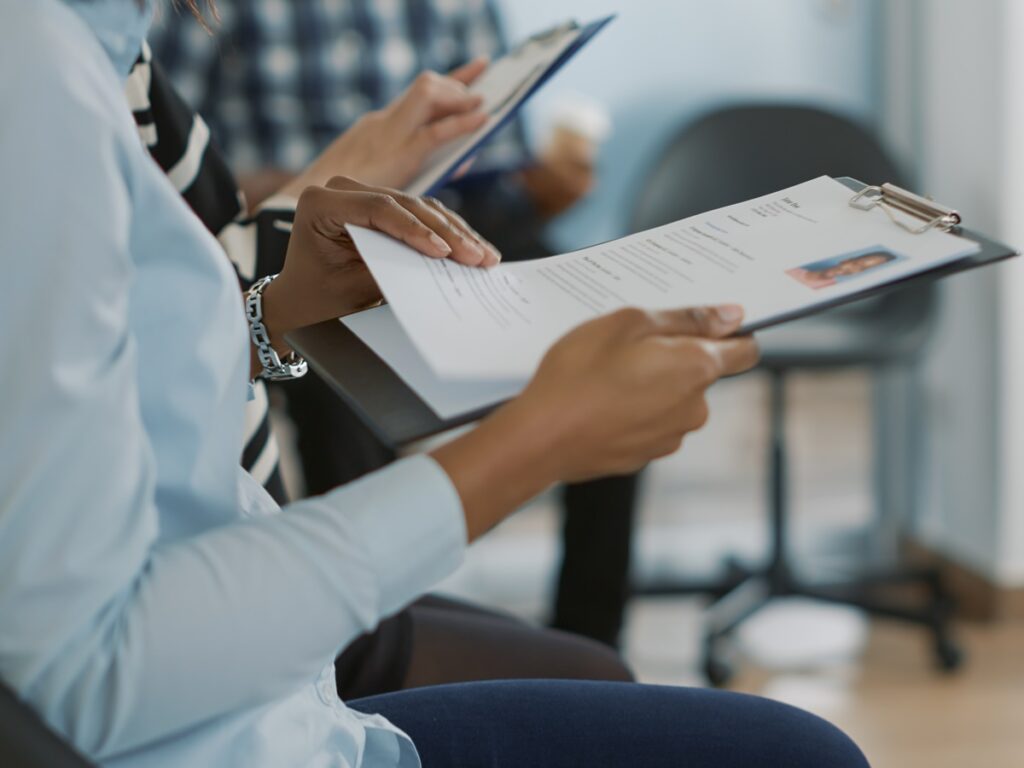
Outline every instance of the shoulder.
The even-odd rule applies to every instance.
[[[15,230],[8,238],[30,240],[44,217],[52,221],[53,211],[61,211],[61,234],[80,228],[94,227],[96,221],[108,220],[111,232],[125,233],[130,196],[144,155],[117,72],[91,28],[61,0],[0,0],[0,104],[4,114],[0,124],[0,162],[8,187],[20,190],[27,199],[46,202],[35,207],[12,206],[0,213],[6,226]]]
[[[45,169],[44,176],[59,172],[69,185],[103,171],[128,179],[133,147],[140,144],[123,89],[121,79],[91,28],[61,0],[0,0],[0,81],[0,102],[5,113],[0,130],[0,157],[7,173],[24,184]]]
[[[90,28],[67,4],[58,0],[0,0],[0,15],[5,21],[0,27],[0,101],[15,114],[33,111],[39,117],[57,121],[99,117],[114,118],[126,111],[119,78],[109,58]],[[64,127],[77,124],[69,121]]]

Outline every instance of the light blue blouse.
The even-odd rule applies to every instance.
[[[411,742],[385,720],[349,711],[336,697],[332,659],[347,643],[451,572],[461,562],[466,536],[459,500],[445,473],[427,457],[408,460],[332,494],[294,505],[283,514],[239,466],[249,355],[238,284],[223,252],[143,150],[121,87],[152,15],[140,12],[134,0],[0,0],[0,170],[5,190],[0,209],[0,361],[0,676],[77,746],[109,766],[418,766]]]

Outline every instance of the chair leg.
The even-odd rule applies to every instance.
[[[732,565],[725,577],[711,582],[684,584],[661,583],[640,588],[635,593],[648,595],[707,594],[714,599],[708,609],[703,644],[702,669],[709,684],[718,687],[726,685],[734,673],[725,655],[724,644],[739,626],[777,597],[798,596],[860,608],[870,614],[917,624],[930,630],[937,664],[943,671],[955,671],[963,663],[964,655],[953,639],[951,625],[953,606],[937,572],[932,569],[900,569],[871,573],[834,583],[806,583],[795,575],[791,565],[788,536],[788,475],[785,426],[785,372],[774,370],[770,372],[770,431],[768,448],[771,549],[767,566],[754,570]],[[915,605],[883,599],[881,590],[922,585],[929,590],[928,600]]]
[[[783,586],[789,575],[788,536],[788,466],[786,446],[786,397],[785,374],[780,370],[771,370],[770,375],[770,398],[769,402],[770,424],[768,455],[770,499],[770,528],[772,537],[769,573]]]
[[[702,667],[704,675],[710,685],[720,687],[727,685],[733,674],[732,667],[724,656],[723,643],[738,626],[769,604],[774,595],[773,585],[764,575],[755,575],[746,580],[726,595],[716,600],[709,610],[704,637]]]
[[[765,570],[745,581],[728,594],[715,601],[709,609],[703,649],[703,670],[708,682],[716,687],[725,685],[732,676],[732,669],[722,655],[721,644],[740,625],[769,603],[773,598],[790,594],[792,579],[788,553],[787,474],[787,461],[785,439],[786,394],[785,373],[780,370],[770,370],[770,428],[768,448],[771,548],[769,563]]]
[[[828,584],[794,584],[794,593],[825,602],[856,607],[871,615],[923,626],[931,632],[936,665],[941,671],[952,672],[960,668],[965,659],[965,654],[953,637],[952,624],[954,604],[942,584],[940,574],[933,570],[900,570],[890,573],[877,573],[843,582]],[[929,597],[925,602],[916,604],[888,599],[879,594],[881,590],[916,585],[929,589]]]

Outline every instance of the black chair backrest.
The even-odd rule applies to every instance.
[[[762,195],[824,175],[836,177],[849,176],[872,185],[890,182],[905,186],[900,173],[871,133],[847,118],[812,107],[777,105],[745,105],[719,109],[689,124],[660,155],[640,191],[633,212],[632,231],[640,231]],[[929,316],[935,290],[927,284],[897,291],[871,303],[872,312],[895,313],[902,321]],[[844,313],[853,316],[859,314],[856,305]]]
[[[0,765],[4,768],[89,768],[93,765],[68,746],[43,723],[31,708],[24,703],[5,686],[0,685]]]

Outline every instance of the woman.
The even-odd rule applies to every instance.
[[[430,594],[382,621],[374,631],[350,643],[335,663],[338,692],[346,700],[426,685],[496,679],[590,679],[631,681],[633,676],[614,650],[598,642],[566,632],[534,626],[515,617]],[[259,278],[281,271],[295,214],[295,198],[280,193],[251,216],[246,213],[237,185],[218,148],[209,141],[209,128],[181,99],[146,46],[124,85],[143,143],[201,221],[220,241],[247,291]],[[463,84],[480,72],[479,60],[445,77],[426,72],[387,109],[365,116],[333,143],[305,175],[305,186],[321,184],[341,173],[372,179],[378,184],[401,187],[420,169],[409,162],[423,160],[449,138],[452,128],[467,132],[480,124],[479,100],[472,98]],[[269,423],[266,392],[260,380],[246,409],[246,440],[241,464],[283,506],[286,502],[276,465],[277,447]],[[352,435],[332,434],[332,444],[345,443]],[[322,419],[314,401],[302,407]]]
[[[249,293],[250,344],[234,277],[217,245],[144,152],[119,89],[140,49],[152,9],[127,0],[0,0],[0,89],[6,109],[0,129],[0,167],[13,194],[0,213],[0,241],[10,288],[0,304],[0,349],[5,360],[0,410],[0,675],[59,731],[108,766],[405,766],[425,764],[768,766],[862,768],[863,756],[841,733],[809,715],[748,697],[609,683],[485,683],[422,689],[344,705],[335,695],[332,657],[347,642],[418,595],[458,565],[464,546],[553,482],[628,471],[672,450],[707,417],[703,391],[717,378],[753,366],[757,351],[749,339],[725,340],[741,323],[737,307],[657,314],[624,311],[583,326],[553,348],[522,397],[455,442],[280,514],[263,489],[237,467],[248,380],[290,366],[283,338],[292,329],[344,314],[376,298],[376,289],[343,232],[347,222],[373,226],[435,257],[482,265],[498,257],[459,221],[431,204],[340,178],[302,193],[282,275]]]

